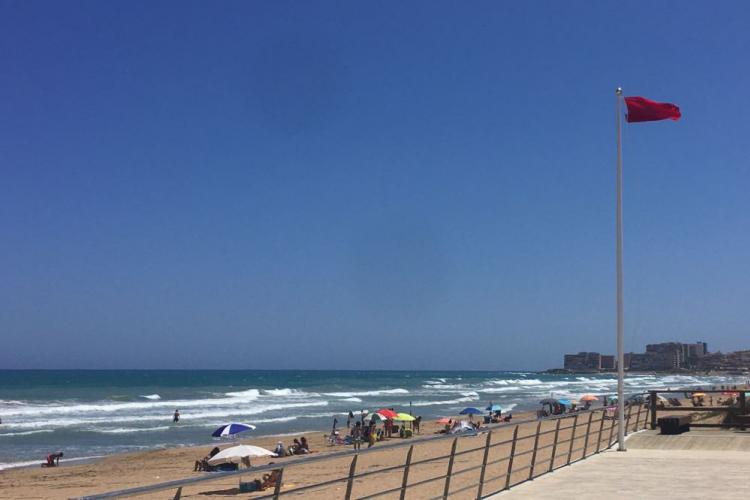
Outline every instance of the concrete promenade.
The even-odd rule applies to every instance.
[[[656,499],[672,498],[689,499],[729,499],[744,495],[750,469],[750,432],[722,430],[693,430],[685,434],[674,436],[660,436],[657,431],[644,431],[630,436],[627,441],[628,452],[607,451],[491,497],[499,500],[532,499],[599,499],[603,498]]]

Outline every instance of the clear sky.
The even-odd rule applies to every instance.
[[[583,350],[615,351],[614,198],[614,89],[680,105],[683,120],[627,125],[624,132],[626,349],[640,351],[650,341],[707,341],[710,349],[750,348],[750,164],[748,147],[750,104],[750,8],[748,2],[321,2],[0,1],[0,367],[539,369],[562,365],[562,353]]]

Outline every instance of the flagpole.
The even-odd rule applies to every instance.
[[[623,330],[623,278],[622,265],[623,243],[622,208],[622,137],[621,128],[622,106],[622,88],[618,87],[616,91],[616,124],[617,146],[616,191],[616,245],[617,305],[617,351],[618,381],[617,385],[618,397],[618,451],[626,451],[625,442],[624,415],[624,353]]]

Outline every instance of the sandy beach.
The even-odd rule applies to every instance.
[[[10,470],[0,473],[0,498],[17,499],[66,498],[209,474],[202,472],[193,472],[194,461],[206,455],[211,446],[180,448],[110,456],[89,464],[65,466],[56,469],[32,468]],[[283,490],[347,475],[352,456],[315,462],[300,467],[288,467],[284,473]],[[415,446],[412,461],[416,462],[449,454],[454,439],[430,439],[443,426],[432,421],[423,423],[422,434],[407,441]],[[183,488],[183,498],[235,497],[239,495],[237,476]],[[476,450],[457,456],[453,473],[481,464],[487,433],[461,437],[457,440],[457,452]],[[357,465],[357,471],[372,471],[404,463],[408,445],[360,455]],[[355,480],[354,493],[357,497],[400,485],[402,474],[401,470],[379,474],[367,480]],[[410,483],[446,474],[447,458],[413,466],[409,478]],[[487,478],[499,478],[487,485],[487,491],[500,490],[503,485],[507,462],[502,461],[488,467]],[[344,446],[333,447],[325,445],[325,432],[305,434],[316,454],[351,449]],[[555,420],[541,422],[532,421],[519,425],[519,437],[534,435],[538,424],[542,432],[555,429]],[[492,429],[491,443],[496,443],[510,439],[516,426],[512,424],[499,424]],[[455,476],[451,484],[453,491],[477,482],[479,469]],[[332,493],[342,496],[346,486],[343,482],[325,490],[304,492],[305,498],[330,498]],[[443,481],[438,480],[412,490],[412,495],[432,496],[442,493]],[[592,424],[593,429],[601,428],[601,446],[605,448],[612,420],[601,421],[601,412],[596,412]],[[279,440],[289,443],[292,438],[270,436],[240,441],[272,449]],[[507,457],[510,444],[491,448],[489,462]],[[254,467],[273,462],[282,465],[301,457],[287,457],[253,461]],[[595,448],[597,442],[592,438],[586,444],[579,430],[574,449],[587,445],[590,454]],[[542,469],[549,466],[550,447],[540,451],[537,461]],[[533,448],[533,439],[518,441],[517,454]],[[146,495],[140,498],[172,498],[174,489]],[[530,453],[517,457],[514,469],[530,463]],[[566,450],[557,450],[556,466],[566,461]],[[529,413],[514,414],[515,422],[535,418]],[[259,478],[261,474],[250,471],[241,478],[246,481]],[[548,434],[540,439],[539,446],[543,447],[551,442],[552,436]],[[513,482],[520,480],[527,471],[514,474]],[[562,431],[559,439],[566,439],[570,432]],[[391,438],[387,443],[404,442],[398,438]],[[468,499],[474,494],[471,489],[465,492]],[[243,498],[253,495],[242,493]],[[224,443],[222,449],[232,444]]]
[[[29,467],[0,471],[0,499],[61,499],[161,482],[210,474],[203,472],[193,472],[194,461],[207,455],[212,445],[197,447],[184,447],[108,456],[91,463],[76,465],[64,465],[58,468]],[[351,460],[349,458],[318,462],[309,466],[289,468],[285,473],[284,489],[340,475],[345,475]],[[441,455],[449,453],[452,439],[444,439],[436,442],[422,441],[424,437],[434,436],[443,426],[433,421],[424,421],[421,434],[409,440],[413,444],[417,444],[414,458]],[[182,497],[237,496],[237,477],[231,479],[213,481],[185,489]],[[378,453],[365,454],[360,457],[358,470],[377,469],[389,464],[403,463],[408,446]],[[217,443],[223,449],[238,443],[251,444],[272,450],[280,439],[288,446],[294,437],[286,435],[251,438]],[[350,446],[327,446],[325,431],[305,433],[315,455],[350,450]],[[419,473],[444,473],[445,465],[444,460],[419,469],[415,468],[413,477],[417,480]],[[257,466],[273,462],[280,464],[305,458],[304,456],[253,460],[252,465]],[[484,445],[484,436],[460,438],[461,449]],[[513,424],[504,424],[507,428],[498,429],[493,433],[499,441],[512,435]],[[154,493],[148,498],[164,498],[173,496],[175,491]],[[513,415],[516,421],[534,417],[531,413],[518,413]],[[248,481],[260,476],[249,471],[242,479]],[[374,448],[386,443],[404,441],[397,437],[376,444]],[[467,454],[461,460],[474,461],[478,458]],[[357,485],[359,496],[368,485]],[[382,481],[376,481],[376,486],[383,485]],[[383,480],[392,479],[386,475]]]
[[[211,474],[193,471],[194,461],[206,456],[214,444],[197,447],[182,447],[113,455],[88,463],[51,468],[31,467],[0,471],[0,499],[62,499]],[[443,426],[433,419],[422,423],[421,434],[407,440],[396,437],[377,443],[371,452],[360,454],[356,471],[374,471],[404,463],[409,446],[383,448],[383,444],[403,443],[414,444],[413,462],[449,455],[454,439],[434,439]],[[456,457],[451,490],[455,491],[467,486],[466,499],[477,493],[470,485],[476,486],[487,433],[458,437],[456,452],[466,452]],[[285,468],[282,490],[347,476],[353,455]],[[517,412],[511,423],[492,425],[491,444],[511,440],[516,424],[520,422],[518,436],[532,436],[538,431],[554,431],[556,420],[537,421],[533,412]],[[183,498],[237,497],[239,478],[235,476],[184,487]],[[602,412],[595,412],[590,426],[596,438],[585,439],[580,425],[572,450],[585,447],[590,455],[599,446],[603,450],[612,436],[613,419],[601,419]],[[501,490],[504,484],[507,461],[502,460],[509,455],[510,443],[492,447],[488,460],[486,492]],[[398,470],[355,481],[354,493],[357,497],[400,486],[402,471]],[[409,478],[409,484],[445,474],[448,460],[438,459],[412,467]],[[523,469],[513,474],[512,484],[526,478],[534,439],[518,440],[514,470]],[[251,444],[272,450],[280,440],[289,445],[296,436],[284,435],[260,437],[215,443],[223,449],[238,443]],[[331,446],[326,443],[327,431],[304,433],[315,455],[352,450],[350,446]],[[540,437],[537,474],[550,466],[552,434]],[[329,498],[332,493],[343,496],[346,484],[342,482],[323,490],[304,491],[305,498]],[[439,480],[418,487],[418,496],[429,497],[441,494],[444,482]],[[282,465],[306,460],[307,456],[290,457],[252,460],[255,467],[272,463]],[[140,496],[140,498],[170,498],[175,494],[173,489]],[[563,449],[556,452],[555,467],[566,462],[568,450]],[[263,474],[250,470],[241,476],[243,481],[259,480]],[[633,406],[629,431],[635,430],[638,407]],[[639,428],[644,428],[647,410],[640,406]],[[722,418],[703,413],[698,418],[705,422]],[[568,439],[571,431],[560,430],[559,440]],[[571,460],[580,458],[583,451],[572,453]],[[562,429],[573,423],[571,418],[564,421]],[[242,498],[262,495],[243,493]],[[659,412],[660,416],[670,413],[667,409]],[[585,421],[589,413],[579,415]],[[470,472],[459,472],[474,467]]]

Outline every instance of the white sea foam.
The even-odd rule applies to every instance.
[[[36,420],[12,421],[4,422],[3,427],[18,429],[29,429],[52,428],[116,424],[122,424],[140,422],[156,422],[170,420],[171,416],[161,413],[145,415],[109,415],[96,417],[87,415],[83,415],[77,418],[59,418]],[[210,409],[195,411],[188,409],[181,411],[182,418],[181,422],[199,421],[209,419],[227,419],[231,417],[241,417],[249,415],[256,415],[268,412],[298,408],[328,406],[328,401],[307,401],[305,402],[270,404],[265,405],[257,404],[250,406],[228,407]]]
[[[341,399],[338,401],[354,402],[359,403],[363,400],[357,397],[348,397],[346,398]]]
[[[36,430],[16,432],[0,433],[0,438],[5,437],[18,436],[22,436],[43,433],[50,433],[55,431],[51,429],[42,429],[40,430]]]
[[[438,401],[417,401],[412,403],[413,406],[422,407],[427,406],[450,405],[462,403],[467,402],[475,401],[479,399],[479,395],[475,393],[475,395],[455,399]]]
[[[305,392],[296,389],[284,388],[281,389],[272,389],[262,390],[263,394],[271,396],[309,396],[311,395]]]
[[[447,392],[458,390],[465,390],[471,386],[464,384],[424,384],[421,388],[431,389],[441,391],[449,391]]]
[[[161,398],[162,397],[158,394],[152,394],[148,395],[141,395],[140,397],[150,400],[160,400]]]
[[[89,429],[95,432],[111,434],[122,434],[140,432],[154,432],[159,431],[166,430],[170,428],[169,426],[157,426],[159,427],[139,428],[125,428],[103,429]]]
[[[386,389],[369,391],[353,392],[344,392],[322,393],[326,396],[346,398],[353,397],[362,397],[377,396],[399,394],[407,394],[410,392],[408,390],[401,388],[394,389]]]
[[[10,469],[14,468],[23,467],[33,466],[34,465],[39,466],[43,460],[40,459],[31,461],[13,462],[4,463],[0,461],[0,470]],[[97,455],[95,456],[90,456],[71,458],[65,458],[65,463],[67,464],[73,462],[73,463],[82,461],[89,460],[97,459],[102,457],[102,455]]]
[[[157,401],[141,402],[117,403],[104,402],[80,404],[31,404],[0,410],[0,417],[23,416],[55,415],[57,417],[64,415],[87,413],[118,413],[165,408],[171,409],[228,406],[252,402],[258,400],[259,392],[256,388],[251,390],[225,393],[229,397],[188,400]]]

